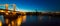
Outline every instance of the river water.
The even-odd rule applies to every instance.
[[[60,26],[60,17],[56,16],[42,16],[38,15],[40,16],[32,15],[26,15],[26,19],[25,22],[22,23],[21,26],[58,26],[59,25]],[[4,20],[4,19],[3,15],[0,15],[0,20],[4,23],[5,23]]]

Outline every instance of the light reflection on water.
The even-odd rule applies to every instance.
[[[22,16],[18,16],[17,21],[17,25],[22,25],[20,24],[26,22],[26,15]]]
[[[25,26],[26,24],[29,25],[29,24],[31,25],[31,24],[35,24],[36,26],[37,24],[56,24],[57,23],[60,24],[60,21],[59,21],[60,19],[59,17],[55,17],[55,16],[41,16],[39,15],[39,16],[36,16],[36,15],[31,15],[31,16],[30,15],[25,15],[25,16],[19,16],[19,18],[17,19],[17,24],[25,23]],[[0,20],[2,20],[3,23],[4,23],[4,19],[2,15],[0,15]],[[22,18],[24,18],[22,19]],[[23,25],[24,26],[24,24]],[[22,20],[23,20],[23,21]]]
[[[9,21],[7,18],[6,23],[9,25],[7,26],[12,26],[10,25],[14,26],[17,25],[15,26],[20,26],[22,22],[23,23],[26,22],[26,15],[22,16],[20,16],[22,15],[18,16],[16,20],[11,21],[11,23],[8,23]],[[4,25],[4,23],[5,23],[3,15],[0,15],[0,19]]]
[[[3,15],[0,15],[0,20],[4,23],[5,23],[4,20]]]

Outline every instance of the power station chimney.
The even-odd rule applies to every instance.
[[[13,9],[14,13],[16,10],[16,6],[17,5],[13,4],[13,7],[14,11]]]

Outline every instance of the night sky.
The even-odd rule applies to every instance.
[[[60,9],[60,0],[0,0],[0,4],[7,4],[5,3],[10,4],[16,4],[16,10],[28,12],[35,12],[36,8],[38,10],[36,11],[43,12],[49,12],[49,11],[53,12],[58,11],[59,13]],[[9,6],[9,9],[12,9],[12,7],[10,8]],[[3,8],[1,5],[0,8]]]

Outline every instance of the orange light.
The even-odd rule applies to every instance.
[[[14,26],[14,21],[10,22],[12,23],[12,26]]]
[[[24,23],[26,20],[26,15],[24,16],[19,16],[17,20],[17,26],[20,26],[23,20]]]
[[[12,12],[14,16],[16,13],[16,12]]]
[[[11,26],[11,24],[8,24],[8,26]]]
[[[6,19],[6,23],[7,25],[9,21],[7,20],[9,19]]]
[[[22,21],[22,18],[18,18],[17,21],[17,26],[20,26]]]
[[[5,5],[6,11],[8,11],[8,4]]]
[[[9,15],[7,12],[6,15]]]
[[[0,12],[4,12],[2,9]]]
[[[0,19],[0,26],[2,26],[2,21]]]
[[[26,22],[26,16],[27,15],[23,16],[23,23]]]

